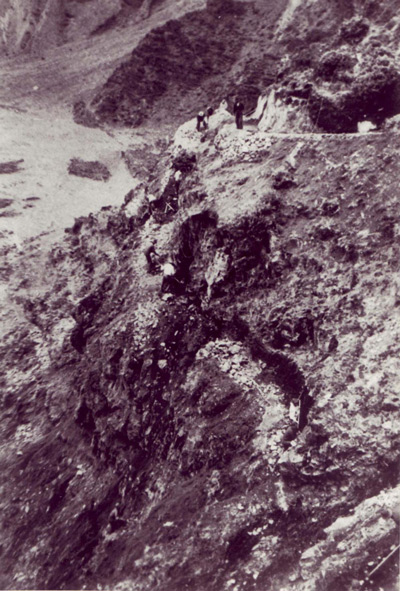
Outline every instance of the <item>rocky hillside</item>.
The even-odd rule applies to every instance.
[[[187,12],[204,6],[206,0],[165,0],[152,3],[146,0],[141,3],[137,2],[104,3],[93,1],[68,3],[73,15],[69,18],[65,17],[66,4],[59,1],[51,3],[52,10],[36,10],[33,17],[31,2],[13,3],[13,8],[3,2],[0,6],[0,70],[2,82],[0,90],[0,104],[13,108],[17,107],[31,111],[42,111],[48,116],[49,108],[54,109],[51,116],[68,106],[69,116],[74,104],[93,96],[97,89],[101,88],[118,65],[129,56],[133,49],[151,30],[164,24],[173,17],[179,18]],[[104,4],[108,10],[100,9]],[[25,36],[26,42],[21,42]]]
[[[261,90],[269,85],[275,79],[280,50],[273,42],[273,33],[286,5],[286,0],[270,0],[266,2],[237,2],[229,0],[208,0],[206,8],[186,14],[180,20],[173,20],[154,30],[134,49],[130,60],[120,65],[93,100],[91,106],[101,120],[133,126],[139,125],[150,116],[154,122],[181,119],[194,114],[205,104],[218,105],[223,98],[236,93],[241,85],[253,107]]]
[[[276,137],[263,133],[238,137],[233,126],[217,114],[214,132],[202,143],[193,131],[181,130],[146,186],[158,196],[150,211],[145,186],[128,196],[122,209],[80,219],[48,256],[33,241],[26,264],[15,265],[15,253],[10,250],[5,271],[16,318],[7,317],[11,328],[3,341],[3,529],[2,540],[3,588],[45,589],[64,588],[239,590],[395,589],[396,564],[389,559],[369,582],[365,578],[397,542],[396,484],[399,457],[398,356],[398,152],[400,140],[397,132],[372,135]],[[160,271],[149,269],[144,254],[154,237],[160,261],[175,260],[177,279],[163,287]],[[176,210],[173,180],[168,180],[176,168],[184,172]],[[180,151],[183,137],[192,144],[190,153]]]
[[[0,502],[1,506],[0,589],[91,589],[125,591],[395,591],[398,586],[400,416],[398,384],[399,364],[399,149],[398,86],[399,24],[395,2],[211,2],[149,33],[86,108],[103,124],[145,124],[157,134],[157,116],[176,124],[172,140],[162,134],[145,149],[125,149],[121,155],[135,180],[121,207],[104,207],[100,212],[78,218],[62,240],[50,245],[48,237],[31,238],[22,248],[3,247],[2,285]],[[238,131],[228,110],[219,106],[204,133],[196,132],[194,118],[177,126],[201,105],[238,93],[255,112],[245,117],[245,130]],[[355,133],[362,122],[375,131]],[[163,265],[176,271],[163,277]]]
[[[294,101],[307,111],[315,127],[331,132],[356,132],[358,121],[373,119],[379,125],[385,118],[400,112],[400,78],[398,65],[400,26],[396,1],[344,2],[339,0],[297,1],[276,0],[248,2],[237,2],[229,0],[208,0],[206,8],[186,15],[177,21],[172,21],[154,30],[133,50],[131,59],[118,67],[91,103],[100,120],[136,126],[148,118],[154,123],[179,119],[194,115],[204,104],[218,105],[223,98],[230,100],[239,95],[245,101],[247,112],[252,110],[260,94],[276,88],[286,101]]]
[[[147,18],[152,10],[154,2],[150,0],[3,0],[0,10],[0,53],[12,54],[17,53],[41,53],[50,47],[61,45],[72,41],[101,33],[115,26],[126,26],[131,20]]]

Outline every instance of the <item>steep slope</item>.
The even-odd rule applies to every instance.
[[[134,590],[291,590],[396,589],[395,555],[368,582],[365,577],[397,544],[397,468],[399,459],[398,334],[398,134],[309,136],[301,138],[237,133],[231,123],[219,123],[204,142],[185,126],[148,181],[148,189],[159,197],[150,210],[144,187],[129,195],[123,208],[80,220],[48,256],[33,242],[26,263],[15,266],[15,252],[8,253],[8,296],[19,311],[18,331],[12,316],[1,359],[5,366],[3,409],[3,588],[102,588]],[[144,253],[152,237],[158,237],[157,250],[162,260],[174,259],[178,275],[161,294],[161,272],[149,273]],[[174,206],[173,170],[183,170],[178,211]],[[181,151],[182,137],[191,142],[195,158]]]
[[[133,52],[130,60],[122,64],[113,74],[91,103],[100,119],[135,126],[140,124],[151,114],[155,121],[180,119],[199,110],[199,106],[208,102],[216,106],[226,96],[237,90],[239,82],[249,89],[252,102],[256,101],[261,88],[274,79],[277,60],[279,56],[279,48],[275,47],[271,50],[270,43],[277,22],[287,4],[286,0],[260,2],[234,2],[230,0],[208,0],[206,8],[186,15],[180,19],[171,21],[147,35]],[[258,87],[252,88],[256,72]],[[251,59],[257,55],[254,64]]]
[[[50,117],[75,100],[104,130],[83,130],[79,137],[99,138],[96,155],[110,124],[147,125],[139,140],[130,144],[128,130],[114,133],[112,159],[118,166],[124,163],[135,179],[122,205],[78,218],[57,244],[45,237],[32,238],[20,247],[1,246],[0,588],[11,589],[95,589],[116,591],[396,591],[398,585],[399,455],[399,118],[388,119],[398,112],[399,19],[395,1],[291,0],[290,2],[231,2],[227,0],[155,4],[146,25],[124,27],[117,17],[88,42],[85,26],[70,45],[49,48],[44,61],[16,57],[6,63],[2,98],[47,111]],[[208,131],[199,135],[194,118],[179,127],[172,142],[164,132],[195,113],[199,107],[239,95],[258,115],[245,118],[245,130],[237,131],[230,113],[221,106],[210,119]],[[369,134],[355,133],[360,121],[380,128]],[[175,275],[163,278],[163,264],[175,265]],[[157,262],[146,261],[154,245]],[[114,146],[123,137],[122,154]],[[99,91],[110,70],[118,67]]]
[[[11,55],[17,53],[43,53],[47,48],[60,45],[103,32],[112,27],[125,24],[130,21],[148,18],[154,2],[150,0],[14,0],[4,0],[0,9],[0,30],[1,34],[0,53]]]
[[[282,32],[282,40],[290,53],[289,65],[282,74],[286,89],[284,97],[307,99],[307,107],[314,125],[330,132],[357,132],[357,123],[368,119],[379,126],[385,118],[400,112],[400,79],[398,65],[400,26],[396,2],[355,2],[350,3],[332,2],[301,3],[296,11],[295,16]],[[310,54],[310,43],[314,49]]]
[[[33,39],[23,52],[12,52],[10,47],[7,55],[2,57],[0,52],[0,70],[2,81],[0,92],[0,103],[24,108],[45,110],[54,104],[58,107],[68,105],[69,112],[74,103],[93,94],[94,90],[103,84],[121,61],[129,56],[133,49],[150,30],[163,24],[173,17],[178,18],[187,12],[202,6],[205,0],[182,0],[178,2],[167,0],[153,4],[150,14],[138,14],[138,6],[132,1],[133,6],[123,3],[120,11],[115,19],[108,19],[104,24],[101,6],[107,4],[107,14],[114,4],[100,0],[89,0],[85,2],[73,2],[73,9],[77,14],[69,20],[68,30],[72,34],[64,35],[63,30],[59,30],[59,21],[63,16],[57,17],[51,12],[37,12],[43,22],[43,40],[39,30],[37,44]],[[28,14],[34,3],[24,3],[16,13],[21,20],[20,26],[24,29],[30,22]],[[10,18],[3,14],[6,23],[13,22],[15,7]],[[12,41],[7,41],[7,33],[3,32],[4,44],[9,48]],[[62,3],[55,0],[51,4],[57,5],[60,11],[64,10]],[[99,21],[105,25],[100,27]]]
[[[247,111],[254,109],[258,95],[276,87],[284,101],[300,102],[307,111],[315,127],[331,132],[356,132],[358,122],[367,119],[381,124],[384,119],[400,112],[400,76],[398,66],[400,27],[396,2],[342,2],[338,0],[234,2],[230,0],[208,0],[206,9],[185,15],[182,19],[170,22],[148,34],[133,51],[130,59],[118,67],[91,104],[100,120],[132,126],[140,125],[148,118],[154,123],[179,119],[194,115],[205,104],[218,105],[224,97],[230,101],[238,94],[245,102]]]

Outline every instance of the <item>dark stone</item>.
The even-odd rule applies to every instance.
[[[84,101],[81,100],[74,103],[73,108],[73,118],[75,123],[91,128],[95,128],[99,126],[98,120],[95,114],[89,109]]]
[[[334,334],[330,339],[328,347],[328,351],[331,352],[335,351],[337,348],[339,343],[337,338]]]
[[[273,175],[272,180],[272,185],[274,189],[279,190],[287,189],[292,187],[296,185],[292,174],[285,170],[279,170]]]
[[[316,76],[328,81],[336,80],[341,72],[351,69],[357,61],[347,53],[345,53],[338,50],[336,51],[331,51],[323,55],[314,68],[314,72]]]
[[[86,430],[91,431],[95,431],[95,424],[92,413],[89,409],[87,405],[85,400],[83,400],[77,411],[76,416],[76,421],[79,426]]]
[[[368,32],[370,27],[368,21],[358,16],[356,16],[343,23],[341,27],[339,32],[340,38],[350,44],[358,44],[364,39]]]
[[[299,430],[297,426],[298,425],[291,425],[285,432],[283,436],[284,448],[286,449],[290,446],[290,442],[294,440],[295,439],[297,435]]]
[[[15,161],[11,161],[3,163],[0,163],[0,174],[8,174],[15,173],[21,170],[20,166],[20,162],[21,163],[25,161],[22,159]]]
[[[226,552],[226,558],[230,563],[234,563],[240,560],[246,559],[249,555],[253,547],[258,543],[260,536],[256,535],[250,535],[246,527],[235,534],[230,540],[227,547]]]
[[[14,200],[12,199],[0,199],[0,209],[8,207],[12,204]]]
[[[400,112],[400,74],[392,67],[380,67],[376,66],[362,76],[354,80],[347,92],[339,96],[333,95],[329,97],[320,93],[314,88],[311,94],[308,106],[311,119],[317,127],[318,126],[328,132],[337,133],[357,133],[357,125],[359,121],[370,120],[379,127],[386,118],[394,115]]]
[[[175,157],[172,163],[173,170],[178,170],[184,173],[189,173],[195,168],[196,164],[196,156],[194,153],[190,153],[183,151]]]
[[[107,181],[111,175],[107,167],[103,164],[97,161],[84,161],[78,158],[71,159],[69,164],[68,169],[69,174],[81,177],[88,178],[98,181]]]
[[[53,512],[58,509],[64,499],[70,482],[72,478],[71,476],[63,480],[55,486],[53,493],[49,501],[49,511]]]
[[[320,227],[316,229],[315,234],[318,239],[325,241],[330,239],[334,237],[335,236],[335,232],[332,228],[328,227]]]
[[[338,213],[340,208],[339,202],[335,201],[325,201],[322,206],[322,213],[323,215],[328,217],[332,217]]]
[[[70,341],[72,346],[78,353],[83,354],[86,344],[85,330],[83,324],[76,324],[74,328],[72,329],[70,337]]]

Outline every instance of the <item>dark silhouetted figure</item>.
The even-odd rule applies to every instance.
[[[197,116],[197,128],[196,126],[197,131],[201,131],[203,129],[207,129],[208,125],[207,126],[206,115],[204,112],[205,111],[200,111]]]
[[[235,116],[235,118],[237,129],[243,129],[243,116],[244,106],[242,102],[237,99],[234,105],[233,112]]]
[[[152,274],[153,274],[157,273],[160,269],[159,260],[159,256],[156,251],[155,248],[155,240],[151,245],[145,252],[145,254],[148,266],[148,272]]]

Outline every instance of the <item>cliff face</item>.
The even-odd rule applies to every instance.
[[[27,265],[15,266],[13,250],[8,254],[9,294],[20,319],[4,339],[3,460],[3,586],[33,588],[186,589],[353,589],[395,544],[399,414],[396,384],[398,349],[398,274],[397,165],[398,135],[271,137],[263,133],[239,138],[231,124],[220,124],[205,142],[183,130],[194,151],[195,162],[174,145],[164,155],[157,174],[168,178],[175,166],[183,169],[179,211],[169,208],[173,181],[167,183],[151,216],[140,188],[122,209],[79,220],[49,256],[32,243]],[[177,279],[161,294],[161,273],[149,274],[144,252],[153,236],[161,259],[175,259]],[[395,589],[395,566],[390,560],[364,588]]]
[[[199,101],[218,96],[223,88],[254,102],[258,91],[271,91],[266,113],[259,102],[259,128],[250,117],[238,132],[228,111],[221,107],[210,119],[208,132],[198,134],[194,118],[178,128],[172,141],[157,139],[145,150],[124,150],[126,167],[143,182],[127,194],[123,205],[77,219],[61,241],[49,247],[45,236],[28,241],[22,253],[15,247],[3,248],[1,368],[1,485],[2,533],[0,586],[5,589],[91,589],[127,591],[252,591],[396,590],[397,582],[399,429],[399,237],[398,192],[400,138],[393,107],[381,113],[383,97],[396,98],[397,71],[390,60],[398,53],[396,4],[320,2],[278,2],[264,37],[256,38],[262,29],[262,4],[209,2],[207,7],[151,33],[111,78],[96,101],[97,117],[134,124],[147,119],[149,128],[179,89],[185,99],[170,109],[171,121],[186,117],[200,81]],[[331,133],[322,133],[345,87],[346,101],[358,99],[351,124],[372,118],[381,129],[368,134],[343,133],[337,118]],[[379,70],[374,111],[366,113],[359,94],[368,60]],[[382,64],[370,49],[374,36],[382,35],[388,29],[384,47],[389,64]],[[325,97],[323,120],[314,117],[313,102],[316,95]],[[175,276],[163,279],[161,266],[168,262],[175,266]],[[279,51],[279,62],[267,56],[267,38]],[[157,263],[149,263],[145,256],[156,239]],[[336,45],[349,62],[329,58]],[[311,60],[305,54],[307,42],[316,48]],[[318,16],[313,39],[307,23]],[[115,110],[100,110],[115,99]],[[140,86],[132,84],[138,72],[142,74]]]
[[[206,0],[166,0],[153,2],[88,0],[84,2],[69,2],[58,0],[52,0],[46,3],[35,4],[30,2],[2,4],[0,8],[0,66],[2,81],[0,92],[1,104],[20,107],[24,109],[48,111],[49,107],[54,106],[56,111],[67,104],[70,113],[73,105],[89,98],[101,87],[119,64],[129,56],[135,46],[153,29],[162,25],[173,18],[178,19],[188,12],[204,7]]]

